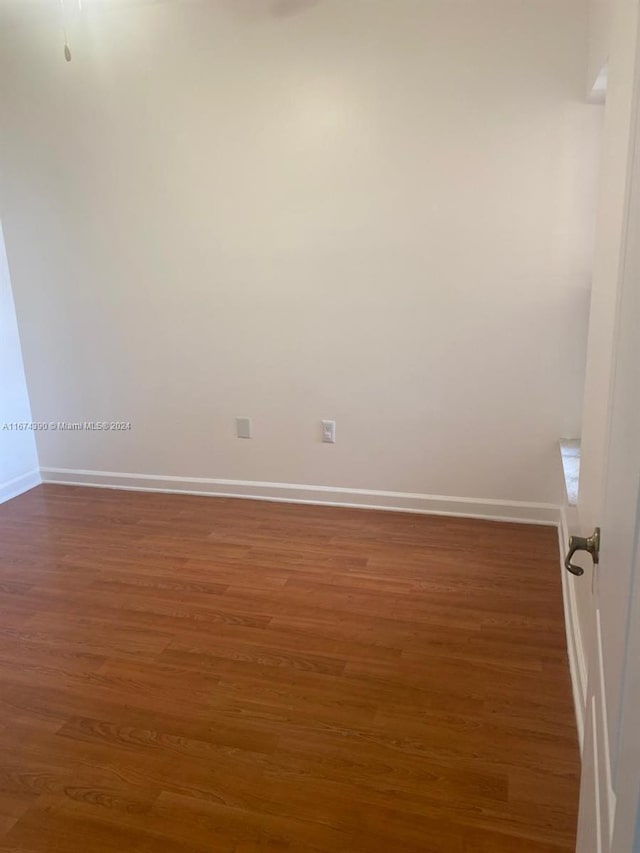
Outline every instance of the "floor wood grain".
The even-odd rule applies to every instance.
[[[0,853],[455,853],[549,853],[574,850],[579,760],[564,636],[556,529],[394,513],[44,485],[0,506]]]

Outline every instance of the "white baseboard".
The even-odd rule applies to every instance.
[[[40,471],[36,469],[11,480],[0,484],[0,504],[5,502],[33,488],[42,482]]]
[[[584,733],[587,697],[587,670],[585,650],[578,617],[575,590],[575,579],[567,571],[564,566],[564,556],[567,550],[569,537],[567,520],[564,508],[560,512],[560,521],[558,528],[560,547],[560,568],[562,580],[563,602],[568,654],[577,727],[581,752],[584,744]]]
[[[74,469],[42,468],[41,472],[44,483],[51,483],[156,492],[181,493],[222,497],[232,497],[283,502],[314,504],[455,516],[533,524],[558,525],[560,507],[553,504],[444,496],[350,488],[251,481],[122,473]]]

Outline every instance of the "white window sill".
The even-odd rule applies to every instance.
[[[560,446],[567,498],[569,506],[577,506],[579,486],[581,444],[580,439],[560,439]]]

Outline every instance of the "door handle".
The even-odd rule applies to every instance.
[[[594,565],[599,564],[599,556],[601,533],[599,527],[596,527],[592,535],[588,537],[571,536],[569,539],[569,549],[564,562],[565,568],[571,573],[578,576],[584,575],[584,569],[571,563],[571,559],[577,551],[585,551],[591,554]]]

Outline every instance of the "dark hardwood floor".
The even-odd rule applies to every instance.
[[[556,529],[394,513],[43,485],[0,507],[0,853],[319,853],[507,853],[574,850],[579,760],[565,644]]]

